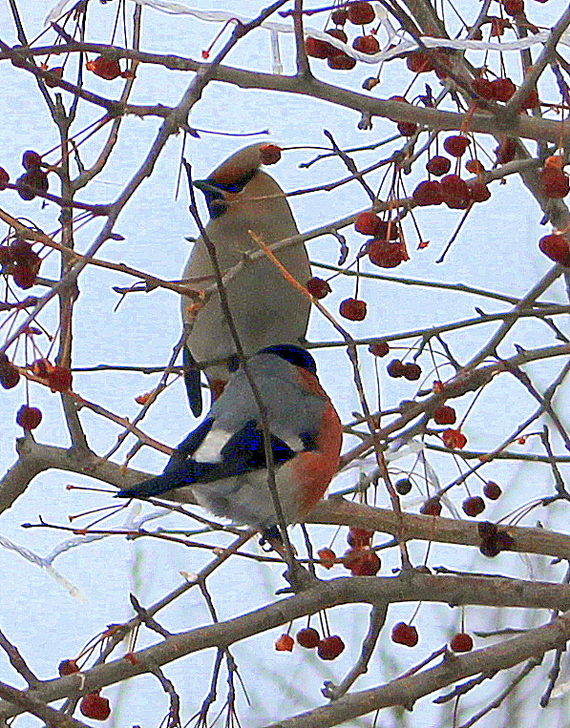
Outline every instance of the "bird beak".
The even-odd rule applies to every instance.
[[[197,180],[193,182],[193,186],[203,192],[206,196],[215,197],[220,197],[220,189],[214,184],[209,180]]]

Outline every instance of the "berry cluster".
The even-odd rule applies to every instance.
[[[348,44],[348,34],[342,29],[347,23],[358,26],[364,26],[375,21],[375,11],[369,2],[355,1],[335,10],[331,14],[331,19],[336,27],[325,31],[327,35]],[[340,49],[327,41],[308,36],[305,43],[306,54],[310,57],[327,60],[327,64],[330,68],[338,70],[352,70],[356,65],[356,60]],[[379,43],[373,32],[367,34],[363,29],[363,34],[355,37],[352,43],[352,47],[359,52],[370,55],[377,53],[380,49]]]
[[[344,567],[349,570],[353,576],[373,576],[377,574],[381,566],[381,561],[375,552],[371,549],[374,532],[366,529],[350,527],[347,537],[347,542],[350,547],[345,553],[342,560]]]
[[[320,565],[327,569],[331,569],[335,564],[340,563],[355,576],[375,576],[381,568],[381,562],[378,556],[372,549],[372,541],[374,532],[366,529],[350,527],[347,537],[347,542],[350,548],[345,553],[342,558],[338,558],[333,550],[329,548],[323,548],[318,551]]]
[[[488,557],[496,557],[501,551],[513,549],[515,543],[513,538],[505,529],[501,529],[495,524],[491,522],[485,521],[478,523],[478,531],[480,539],[479,549],[482,554]]]
[[[317,649],[317,654],[320,659],[327,661],[336,659],[345,649],[345,645],[341,637],[337,635],[331,635],[321,638],[317,630],[309,626],[298,631],[296,635],[296,640],[299,645],[306,649]],[[276,641],[274,646],[277,651],[285,651],[290,652],[294,649],[295,640],[288,634],[284,632]]]
[[[387,268],[392,268],[409,259],[398,221],[393,219],[382,219],[373,212],[362,212],[356,218],[354,227],[357,233],[373,237],[365,243],[364,253],[368,255],[370,262],[380,267]]]
[[[15,238],[10,244],[0,246],[0,265],[2,269],[2,273],[6,275],[11,275],[14,282],[17,286],[23,289],[29,289],[35,284],[41,263],[40,255],[33,250],[32,244],[19,238]]]
[[[420,366],[414,362],[403,363],[400,359],[393,359],[387,366],[387,372],[390,377],[395,378],[404,378],[410,381],[416,381],[420,378],[422,371]]]
[[[26,171],[16,180],[16,186],[18,193],[23,200],[29,201],[34,199],[37,193],[44,193],[48,191],[49,186],[49,182],[47,174],[42,168],[42,163],[41,156],[36,152],[32,150],[28,150],[23,154],[22,165]]]

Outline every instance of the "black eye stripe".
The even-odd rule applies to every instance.
[[[218,182],[214,179],[208,180],[212,185],[224,192],[235,193],[241,192],[248,183],[253,178],[257,171],[255,168],[235,181],[230,183],[224,183]]]

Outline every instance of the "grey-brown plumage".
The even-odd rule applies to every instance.
[[[260,168],[268,144],[254,144],[241,150],[229,158],[204,181],[195,183],[206,195],[211,218],[206,228],[206,234],[215,247],[222,273],[243,261],[243,253],[260,249],[248,231],[252,231],[268,245],[298,235],[298,229],[282,189],[272,177]],[[310,307],[309,300],[287,282],[271,261],[264,257],[246,265],[226,285],[228,302],[244,353],[247,357],[267,346],[283,343],[300,344],[305,339]],[[201,412],[201,395],[198,372],[190,367],[192,361],[200,363],[232,356],[237,350],[222,311],[218,294],[214,293],[197,315],[187,343],[189,365],[186,379],[191,407],[196,416]],[[198,238],[182,275],[197,289],[209,287],[214,281],[210,257],[203,239]],[[303,242],[277,251],[277,257],[297,281],[304,285],[311,276],[308,256]],[[207,367],[206,376],[214,392],[220,389],[231,374],[226,364]],[[188,322],[188,300],[183,299],[182,308],[183,321]],[[203,279],[193,284],[192,279]]]

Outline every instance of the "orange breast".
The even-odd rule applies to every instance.
[[[319,437],[316,442],[317,450],[300,453],[292,462],[292,475],[295,482],[299,484],[298,503],[299,516],[305,516],[316,504],[322,497],[332,478],[337,473],[342,442],[342,426],[338,415],[328,397],[314,376],[305,370],[300,370],[299,374],[304,387],[326,400],[327,404],[322,418]]]

